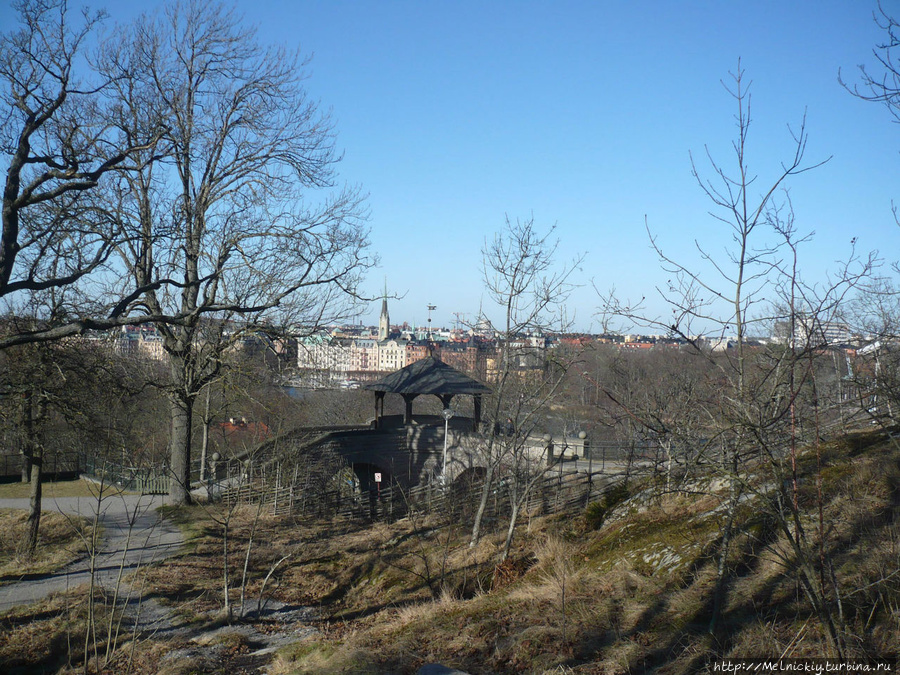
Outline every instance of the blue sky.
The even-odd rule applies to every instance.
[[[404,297],[391,301],[392,320],[425,323],[427,303],[435,304],[434,323],[451,325],[457,312],[472,318],[487,298],[482,288],[480,252],[483,243],[509,218],[533,218],[542,227],[556,226],[562,260],[586,253],[569,307],[579,329],[597,329],[595,285],[634,298],[654,296],[654,287],[667,280],[648,245],[644,217],[666,253],[695,266],[694,238],[715,252],[727,245],[727,233],[707,214],[710,207],[691,176],[689,150],[702,157],[705,145],[727,166],[736,107],[720,83],[740,60],[752,84],[751,166],[764,182],[791,151],[788,124],[797,125],[806,110],[809,161],[833,158],[824,166],[791,182],[791,194],[799,230],[816,234],[800,255],[806,277],[815,281],[847,254],[852,237],[862,250],[878,249],[889,262],[900,258],[900,229],[894,223],[890,204],[899,197],[900,133],[882,107],[855,99],[837,83],[839,68],[850,82],[858,81],[857,64],[873,62],[872,49],[883,37],[873,20],[874,0],[730,1],[389,2],[240,0],[236,6],[259,30],[261,39],[297,47],[313,56],[307,88],[334,116],[344,157],[340,177],[369,193],[373,249],[381,256],[381,267],[370,275],[369,292],[379,294],[384,284]],[[129,18],[139,7],[120,0],[106,5],[113,20]],[[379,301],[360,317],[365,323],[376,323]],[[0,23],[9,24],[11,11],[0,9]],[[900,4],[887,0],[883,6],[900,14]],[[650,311],[667,311],[653,299]]]

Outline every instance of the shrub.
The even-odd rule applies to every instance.
[[[586,507],[584,515],[585,521],[588,528],[596,530],[601,528],[610,511],[629,497],[629,491],[627,485],[620,483],[608,490],[599,501],[592,502]]]

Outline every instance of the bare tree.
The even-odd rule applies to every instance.
[[[104,50],[101,61],[121,103],[116,122],[125,135],[147,127],[147,110],[165,120],[167,130],[156,153],[136,153],[134,171],[121,174],[116,193],[117,219],[128,235],[117,251],[119,265],[131,293],[117,289],[122,314],[169,318],[159,329],[170,366],[170,468],[173,476],[171,497],[177,502],[189,501],[192,415],[196,396],[219,372],[223,353],[254,334],[304,332],[345,313],[363,273],[374,261],[366,255],[368,243],[360,194],[349,187],[316,200],[317,191],[333,187],[336,156],[332,126],[303,88],[303,62],[282,49],[262,47],[233,13],[216,4],[194,1],[169,5],[161,14],[142,17]]]
[[[553,325],[560,329],[565,323],[564,303],[573,287],[572,276],[583,260],[583,256],[560,266],[555,259],[558,243],[551,239],[552,231],[543,234],[536,228],[533,219],[512,221],[507,217],[504,229],[485,245],[482,251],[485,286],[491,299],[503,312],[503,328],[500,347],[492,379],[494,389],[488,408],[490,422],[483,439],[486,468],[486,476],[472,530],[470,543],[473,547],[480,539],[482,522],[498,471],[504,462],[511,463],[511,486],[515,489],[504,558],[508,553],[520,508],[533,484],[534,471],[525,472],[525,465],[533,466],[526,439],[537,429],[541,413],[562,384],[568,364],[549,362],[544,343],[544,332]]]
[[[611,405],[610,422],[622,438],[633,439],[638,434],[647,443],[643,453],[653,452],[653,472],[664,475],[664,492],[679,491],[686,479],[697,473],[698,464],[710,455],[706,437],[710,428],[710,414],[720,393],[716,385],[718,371],[706,357],[682,346],[662,344],[651,350],[638,350],[624,354],[612,364],[606,380],[597,384]],[[633,468],[629,465],[626,476],[630,476]]]
[[[262,47],[229,11],[203,1],[171,5],[163,15],[144,17],[105,41],[87,74],[96,81],[80,82],[75,71],[85,63],[83,46],[102,16],[85,16],[80,28],[73,30],[64,0],[20,3],[23,30],[5,36],[0,47],[0,76],[10,84],[9,111],[0,130],[9,159],[3,205],[3,239],[0,248],[0,293],[10,312],[0,346],[52,339],[93,329],[157,321],[170,364],[171,462],[177,500],[188,499],[191,415],[194,398],[219,370],[221,354],[256,333],[307,332],[326,319],[343,314],[370,259],[361,195],[350,188],[315,196],[333,187],[336,155],[332,125],[303,90],[303,62],[283,50]]]
[[[843,653],[842,633],[835,610],[839,590],[830,583],[824,556],[824,526],[810,533],[798,499],[798,460],[801,444],[818,446],[821,430],[817,400],[814,361],[823,343],[821,326],[834,319],[850,291],[869,275],[876,259],[851,257],[824,286],[805,285],[799,272],[798,249],[807,239],[796,232],[790,199],[778,197],[789,180],[821,164],[804,162],[807,139],[804,122],[792,133],[789,156],[763,185],[749,170],[750,86],[739,65],[726,88],[736,103],[737,138],[732,143],[734,155],[730,169],[716,161],[707,149],[710,179],[692,162],[693,175],[713,206],[712,216],[724,225],[732,243],[723,256],[714,255],[698,242],[696,246],[703,266],[690,266],[669,258],[651,235],[652,243],[671,280],[660,292],[673,311],[670,317],[648,317],[641,311],[614,302],[616,314],[671,333],[706,358],[714,369],[720,394],[707,402],[704,436],[718,467],[717,474],[727,485],[709,632],[718,632],[728,581],[729,549],[741,525],[740,502],[753,495],[773,518],[790,546],[792,560],[785,567],[796,575],[837,656]],[[774,324],[783,324],[785,338],[781,344],[765,346],[751,339],[771,329]],[[645,427],[658,429],[660,420],[650,415]],[[717,350],[705,349],[709,341],[697,337],[706,332]]]
[[[863,64],[859,66],[860,82],[856,84],[851,84],[844,81],[840,73],[839,80],[846,89],[856,96],[864,100],[883,104],[895,121],[900,121],[900,64],[897,59],[897,51],[900,46],[900,22],[883,8],[879,2],[878,11],[875,15],[875,21],[885,34],[885,41],[876,45],[873,51],[880,72],[870,73]]]
[[[870,342],[861,352],[864,358],[861,369],[854,374],[863,409],[871,416],[873,421],[885,425],[894,425],[895,412],[900,401],[900,362],[898,358],[897,342],[900,335],[900,290],[895,277],[900,271],[900,263],[894,260],[892,267],[894,274],[893,279],[887,275],[872,280],[856,298],[853,318],[860,332],[870,337]],[[872,50],[878,66],[872,72],[860,64],[858,82],[851,84],[838,75],[842,85],[852,94],[863,100],[883,105],[894,122],[900,121],[900,64],[897,53],[900,48],[900,22],[879,3],[874,19],[884,35],[884,40]],[[897,207],[894,203],[893,208],[895,222],[900,223]]]
[[[42,482],[45,472],[45,464],[55,452],[58,466],[60,459],[65,459],[65,465],[74,469],[79,466],[74,455],[90,446],[93,455],[104,454],[106,444],[117,445],[122,430],[113,418],[122,406],[115,398],[129,396],[129,375],[119,362],[104,349],[93,343],[68,344],[63,342],[18,345],[4,350],[0,359],[0,419],[7,418],[15,432],[23,459],[23,482],[30,482],[30,500],[25,541],[27,550],[33,555],[38,542],[42,503]]]
[[[125,170],[134,151],[151,152],[161,132],[156,119],[129,136],[120,135],[109,123],[113,102],[109,97],[109,81],[85,65],[85,44],[104,16],[85,12],[80,20],[71,20],[66,0],[23,0],[14,4],[20,18],[20,28],[0,36],[0,83],[4,92],[0,110],[0,149],[6,170],[2,199],[2,233],[0,241],[0,297],[13,315],[41,319],[20,324],[10,319],[0,337],[0,347],[75,334],[89,328],[118,323],[117,313],[110,311],[115,302],[89,294],[87,282],[105,273],[109,259],[123,234],[120,225],[108,215],[95,194],[103,179],[116,171]]]

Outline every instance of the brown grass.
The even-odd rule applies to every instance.
[[[56,594],[40,603],[6,612],[0,619],[0,666],[3,672],[55,672],[70,662],[76,664],[82,660],[88,612],[88,595],[84,587],[64,593]],[[102,605],[95,605],[96,620],[100,625],[104,620]]]
[[[69,516],[51,512],[44,512],[41,517],[38,546],[33,556],[24,550],[24,537],[26,526],[27,512],[16,510],[0,509],[0,584],[13,582],[25,575],[50,573],[60,569],[84,554],[84,538],[89,538],[91,529],[89,519]]]
[[[713,544],[720,528],[720,518],[704,515],[718,503],[710,498],[667,497],[637,508],[627,505],[597,533],[578,528],[577,520],[537,519],[513,556],[535,555],[539,563],[508,587],[468,598],[453,597],[423,601],[354,621],[352,628],[283,657],[276,673],[314,673],[333,665],[339,670],[363,651],[386,672],[410,672],[426,661],[437,661],[474,672],[524,672],[619,673],[665,666],[666,672],[695,672],[716,656],[817,656],[825,653],[826,637],[791,574],[789,548],[752,505],[744,509],[730,559],[732,575],[725,601],[725,641],[717,642],[706,634],[715,573]],[[896,453],[878,453],[857,455],[849,471],[844,457],[837,458],[841,469],[826,476],[830,483],[825,508],[829,554],[836,563],[841,564],[845,612],[862,593],[855,590],[877,581],[867,602],[858,602],[872,613],[872,618],[857,609],[847,629],[857,637],[850,650],[853,655],[880,656],[893,654],[900,641],[900,626],[893,613],[900,604],[884,595],[900,587],[898,547],[898,528],[886,525],[888,513],[897,511]],[[659,565],[660,550],[672,550],[680,556],[677,564]],[[562,640],[562,585],[566,585],[566,641]],[[813,510],[806,521],[809,528],[817,519]],[[370,577],[368,586],[379,586],[382,580]],[[365,597],[373,597],[368,588],[356,588]]]
[[[671,674],[701,671],[711,658],[753,656],[808,656],[825,654],[825,636],[793,574],[788,544],[752,501],[742,508],[730,555],[721,634],[714,640],[707,633],[716,574],[715,555],[722,520],[716,496],[673,495],[649,499],[639,494],[615,508],[599,531],[578,516],[533,517],[517,536],[506,585],[491,586],[503,534],[501,521],[474,549],[468,547],[466,526],[433,516],[371,526],[260,515],[254,536],[247,595],[254,608],[262,579],[277,559],[289,553],[292,557],[271,580],[266,592],[284,603],[317,606],[321,636],[283,649],[268,670],[274,674],[327,673],[414,673],[423,663],[438,662],[474,673],[623,673],[652,669]],[[874,657],[895,655],[900,634],[900,454],[871,445],[852,456],[834,456],[834,470],[827,472],[826,547],[839,579],[848,633],[853,635],[852,655]],[[220,506],[195,506],[174,512],[190,536],[184,555],[142,572],[149,591],[205,626],[223,605]],[[233,513],[228,564],[236,587],[257,509],[246,506]],[[151,642],[138,650],[139,662],[152,670],[158,646]],[[816,511],[811,509],[805,522],[812,545],[816,546]]]

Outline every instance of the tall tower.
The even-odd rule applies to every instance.
[[[379,341],[387,340],[390,334],[390,321],[387,303],[387,288],[385,283],[385,289],[380,317],[379,321],[378,336]]]

